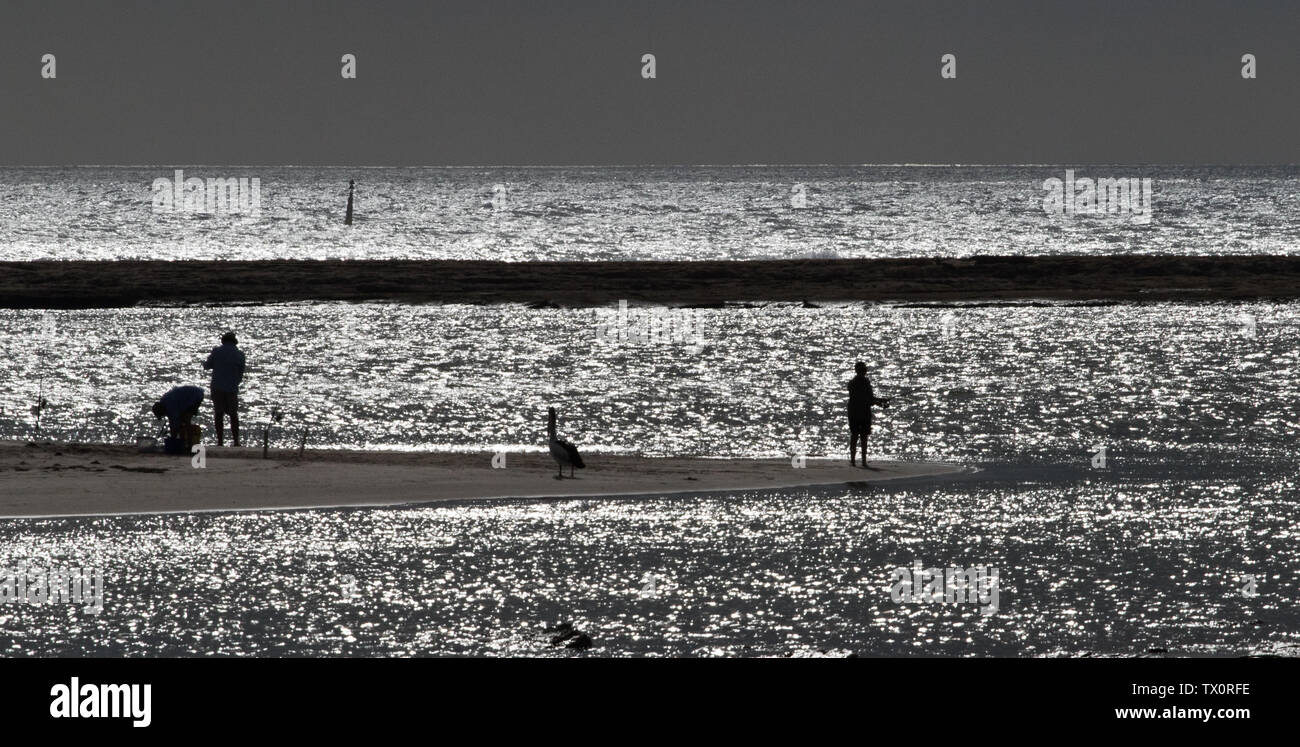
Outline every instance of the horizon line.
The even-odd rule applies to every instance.
[[[613,164],[477,164],[473,165],[437,164],[258,164],[178,163],[174,162],[127,164],[2,164],[0,169],[45,168],[174,168],[178,167],[221,168],[386,169],[404,168],[441,169],[495,169],[666,168],[811,168],[905,167],[922,168],[1041,167],[1096,166],[1201,167],[1292,167],[1300,165],[1292,162],[1184,162],[1063,161],[1059,162],[993,163],[958,162],[945,163],[907,162],[852,163],[645,163]]]

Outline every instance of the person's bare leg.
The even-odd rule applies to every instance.
[[[232,436],[232,441],[233,447],[238,448],[240,445],[238,418],[237,410],[232,410],[229,414],[230,424]]]
[[[224,444],[223,440],[224,420],[223,412],[219,409],[214,411],[214,426],[216,434],[216,439],[218,447],[222,447]]]
[[[851,431],[850,442],[850,462],[851,466],[856,466],[856,453],[858,434],[856,431]]]
[[[865,430],[861,435],[862,465],[864,468],[868,467],[867,454],[867,445],[870,432]]]

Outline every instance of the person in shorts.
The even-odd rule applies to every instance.
[[[221,345],[213,349],[202,366],[212,371],[211,386],[211,397],[214,408],[214,424],[218,446],[224,446],[224,417],[229,416],[232,438],[232,445],[236,447],[240,446],[238,412],[238,391],[244,375],[246,359],[244,353],[238,349],[236,335],[232,332],[226,332],[221,339]]]
[[[872,407],[877,404],[887,408],[889,400],[875,398],[871,383],[867,376],[865,363],[858,361],[855,366],[856,375],[848,384],[849,394],[848,411],[850,430],[850,465],[857,466],[855,461],[858,441],[861,440],[862,466],[867,468],[867,443],[872,427]]]

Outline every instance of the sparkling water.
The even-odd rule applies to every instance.
[[[1,565],[102,567],[106,607],[98,616],[69,605],[0,605],[0,648],[9,654],[327,655],[452,654],[574,655],[549,641],[545,628],[565,620],[592,637],[596,653],[607,655],[997,655],[1296,654],[1300,636],[1294,596],[1297,580],[1298,308],[1293,304],[1157,304],[912,307],[772,305],[708,310],[702,346],[596,339],[597,311],[490,307],[313,304],[278,306],[65,311],[0,313],[7,373],[0,396],[6,437],[29,438],[38,380],[51,403],[47,435],[127,441],[162,387],[203,377],[197,366],[221,329],[235,327],[249,356],[245,417],[251,421],[281,405],[288,430],[306,424],[323,445],[478,451],[493,443],[540,449],[548,403],[562,407],[565,435],[586,449],[658,455],[776,456],[802,447],[809,455],[843,456],[845,383],[855,358],[867,360],[879,395],[894,398],[880,422],[873,453],[964,462],[983,470],[958,480],[625,499],[471,502],[409,508],[0,521]],[[992,615],[973,604],[894,603],[890,573],[918,562],[937,567],[987,565],[999,571],[1000,602]],[[1099,446],[1108,448],[1105,467],[1094,467]]]
[[[1300,167],[1042,166],[986,166],[471,168],[97,167],[0,169],[0,260],[83,259],[431,258],[533,260],[747,259],[809,257],[955,257],[982,254],[1296,254],[1300,235]],[[1154,195],[1149,224],[1120,215],[1077,216],[1063,222],[1044,211],[1045,180],[1063,179],[1068,168],[1079,178],[1151,178]],[[260,179],[258,215],[154,210],[154,180],[174,180],[178,168],[186,179]],[[349,179],[357,182],[354,226],[343,226]]]

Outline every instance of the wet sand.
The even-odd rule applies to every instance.
[[[967,470],[957,464],[873,461],[872,469],[852,468],[845,461],[809,459],[803,469],[793,468],[789,459],[652,458],[591,454],[586,469],[576,471],[576,479],[557,480],[554,461],[544,452],[507,454],[505,469],[493,469],[491,453],[468,454],[307,450],[300,459],[296,451],[272,450],[270,459],[261,459],[260,449],[207,449],[206,468],[193,468],[189,457],[137,453],[133,446],[28,444],[20,442],[0,442],[0,517],[17,517],[399,505],[470,499],[632,495],[741,490],[959,475]]]
[[[607,305],[625,299],[631,302],[694,305],[750,301],[1000,301],[1034,299],[1141,301],[1300,298],[1300,257],[1110,255],[1034,257],[981,256],[961,259],[906,259],[653,262],[528,262],[361,260],[189,261],[66,261],[0,262],[0,308],[83,308],[131,306],[141,303],[182,303],[388,300],[402,302],[492,303],[515,302],[572,306]]]

